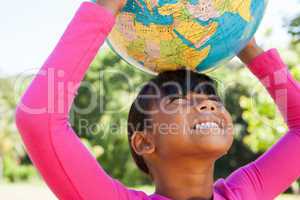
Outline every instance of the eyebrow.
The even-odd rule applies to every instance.
[[[222,101],[220,97],[216,95],[210,95],[202,94],[206,96],[204,97],[196,97],[201,99],[203,100],[207,99],[212,101],[216,101],[217,102],[222,103]],[[186,98],[186,96],[184,95],[179,94],[175,94],[168,97],[169,102],[168,103],[168,104],[172,103],[175,100],[179,98]]]

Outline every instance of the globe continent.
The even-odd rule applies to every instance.
[[[267,0],[128,0],[122,11],[117,17],[116,24],[109,37],[108,42],[112,49],[124,59],[131,64],[151,73],[155,73],[182,68],[187,68],[191,70],[202,72],[216,66],[225,61],[229,60],[237,54],[247,43],[252,38],[258,27],[262,19],[267,2]]]

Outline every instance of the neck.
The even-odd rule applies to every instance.
[[[182,160],[178,163],[178,159],[176,163],[168,162],[165,161],[163,164],[157,165],[160,168],[153,168],[151,169],[153,177],[156,187],[156,194],[158,194],[172,199],[173,200],[210,200],[213,194],[214,174],[214,160],[199,160],[195,161],[187,160]]]

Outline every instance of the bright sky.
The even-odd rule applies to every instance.
[[[0,74],[15,74],[30,70],[39,68],[52,50],[78,7],[83,0],[43,0],[45,1],[35,0],[18,1],[2,0],[0,8]],[[269,0],[269,6],[263,22],[258,32],[258,41],[268,47],[272,45],[276,47],[284,47],[288,39],[287,32],[282,27],[284,23],[282,19],[300,13],[300,4],[299,0],[287,0],[283,1],[275,0]],[[262,36],[268,27],[274,29],[272,39],[265,41]]]

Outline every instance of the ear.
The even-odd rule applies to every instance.
[[[133,149],[136,153],[137,154],[141,156],[146,154],[150,154],[154,153],[155,149],[153,134],[148,133],[141,131],[136,131],[132,136],[131,141],[131,145]]]

